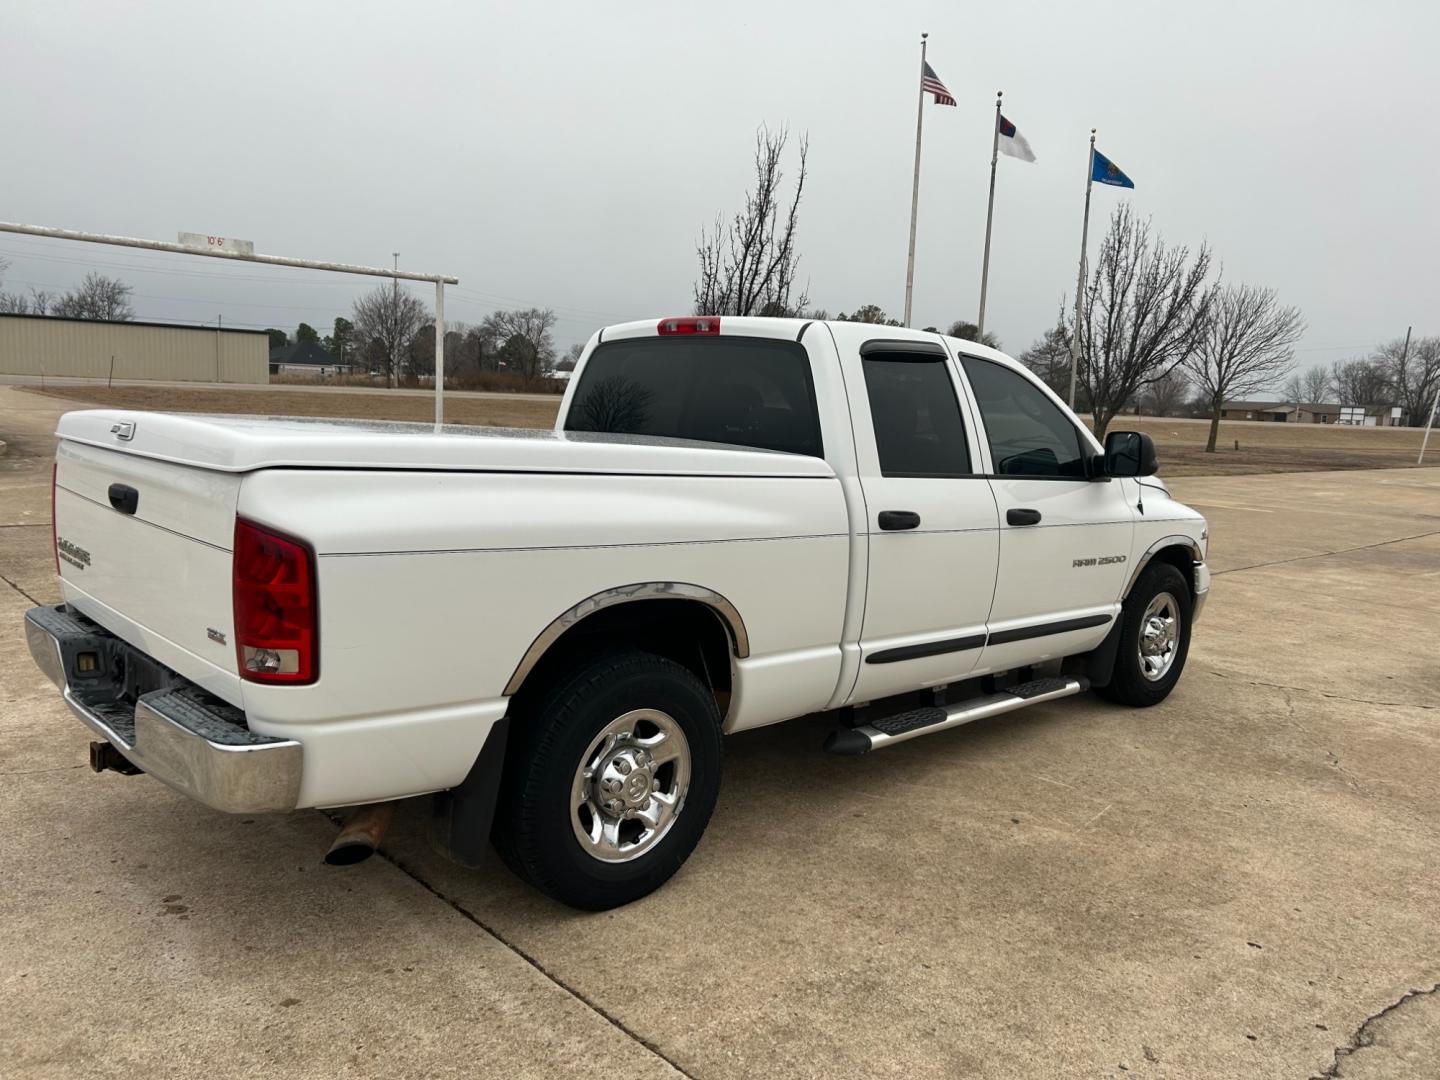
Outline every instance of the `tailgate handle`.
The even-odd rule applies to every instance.
[[[109,502],[113,508],[122,513],[133,515],[137,511],[139,494],[137,489],[125,484],[116,483],[110,485],[108,491]]]

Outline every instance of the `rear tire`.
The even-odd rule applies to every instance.
[[[712,694],[689,670],[665,658],[636,650],[588,659],[520,709],[511,726],[512,746],[501,787],[493,836],[498,850],[513,870],[537,888],[565,904],[587,910],[606,910],[643,897],[671,878],[695,848],[710,818],[718,793],[723,754],[719,712]]]
[[[1122,608],[1120,636],[1113,674],[1107,686],[1097,688],[1097,693],[1111,701],[1137,707],[1148,707],[1160,703],[1169,695],[1182,673],[1188,653],[1192,621],[1192,600],[1188,582],[1180,571],[1170,563],[1153,563],[1140,576]]]

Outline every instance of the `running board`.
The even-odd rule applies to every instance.
[[[974,698],[945,707],[920,708],[880,718],[858,727],[838,730],[830,734],[823,747],[827,752],[844,755],[856,755],[890,746],[920,736],[960,726],[981,719],[999,715],[1044,702],[1082,693],[1089,689],[1089,679],[1078,677],[1037,679],[985,697]]]

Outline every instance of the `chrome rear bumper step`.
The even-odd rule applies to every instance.
[[[837,730],[828,737],[824,745],[826,752],[844,755],[858,755],[925,735],[1045,702],[1082,693],[1089,689],[1089,681],[1082,677],[1037,679],[997,693],[949,705],[915,709],[887,716],[853,728]]]
[[[232,813],[288,811],[296,808],[302,776],[303,748],[299,742],[252,733],[240,710],[208,694],[91,621],[63,606],[33,608],[24,616],[28,643],[34,661],[58,688],[71,712],[134,768],[122,769],[111,754],[92,746],[91,767],[144,772],[206,805]]]

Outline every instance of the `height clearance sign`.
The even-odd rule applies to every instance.
[[[180,245],[198,250],[222,252],[229,254],[248,256],[254,256],[254,245],[252,241],[181,231],[178,235],[178,241]]]

